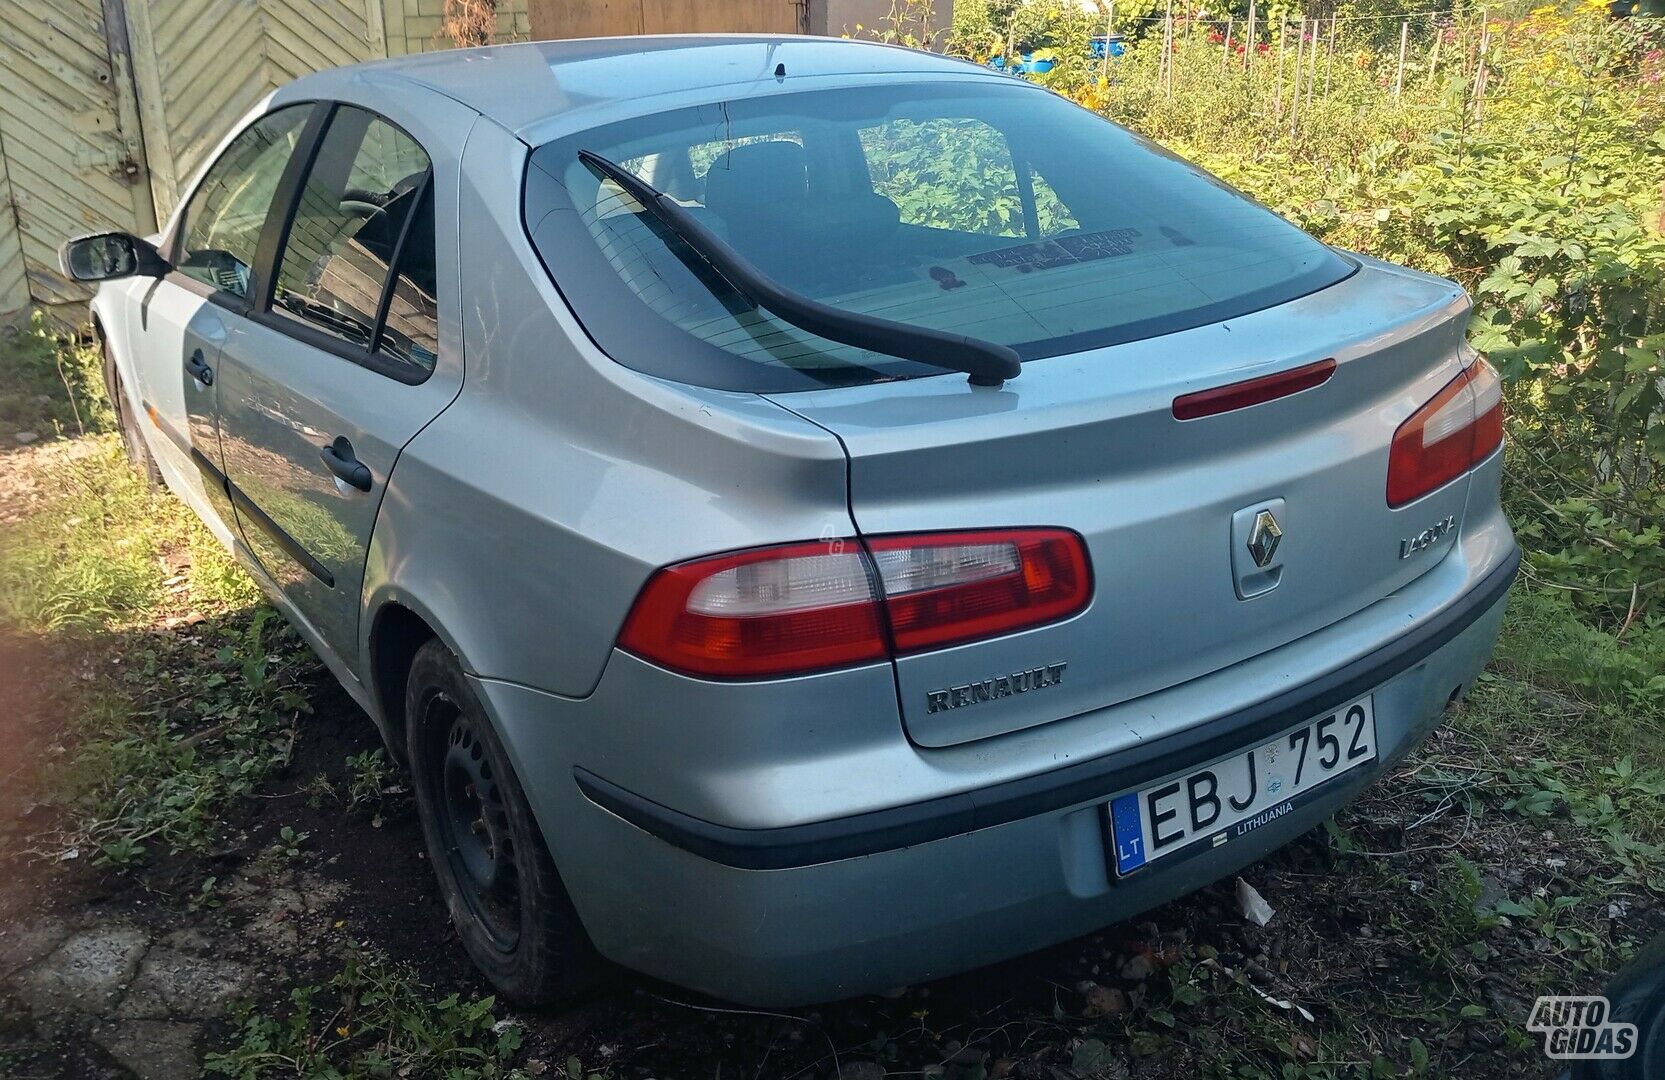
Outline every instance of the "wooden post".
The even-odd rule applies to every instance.
[[[1165,79],[1165,94],[1171,100],[1173,92],[1173,81],[1174,53],[1176,42],[1174,23],[1172,11],[1172,0],[1168,0],[1167,4],[1166,27],[1166,42],[1164,50],[1164,59],[1166,64]]]
[[[1168,30],[1168,24],[1165,16],[1161,25],[1158,63],[1155,74],[1155,87],[1158,92],[1162,91],[1165,85],[1166,65],[1169,57],[1167,36]]]
[[[1296,134],[1301,101],[1305,58],[1305,47],[1307,20],[1304,15],[1301,19],[1297,39],[1297,51],[1295,55],[1291,100],[1290,125],[1289,130],[1292,138]]]
[[[1280,20],[1277,32],[1277,39],[1276,60],[1277,64],[1274,101],[1274,111],[1275,119],[1281,119],[1282,109],[1283,67],[1285,27],[1285,20]]]
[[[1113,26],[1114,28],[1115,7],[1114,0],[1108,6],[1106,21],[1106,34],[1105,53],[1102,61],[1101,80],[1107,89],[1109,85],[1109,75],[1111,59],[1111,42],[1114,35]]]
[[[1483,104],[1487,78],[1487,52],[1489,44],[1489,22],[1486,8],[1482,8],[1482,27],[1472,95],[1474,104],[1473,111],[1475,121],[1478,125],[1483,115]]]
[[[1399,53],[1393,95],[1396,100],[1400,98],[1402,91],[1408,43],[1408,34],[1409,24],[1408,20],[1402,20]]]
[[[1257,7],[1256,0],[1250,0],[1247,30],[1245,37],[1244,60],[1244,67],[1247,71],[1256,48],[1256,25]]]
[[[1337,16],[1332,13],[1328,53],[1327,52],[1324,86],[1326,100],[1331,90],[1334,58],[1337,45],[1338,27]]]
[[[1225,73],[1229,61],[1234,20],[1233,16],[1228,16],[1227,25],[1222,49],[1221,72]]]
[[[1005,63],[1004,72],[1009,75],[1015,74],[1015,60],[1014,56],[1015,42],[1015,22],[1009,24],[1007,42],[1004,58]]]
[[[1308,68],[1305,107],[1310,108],[1316,85],[1316,78],[1318,67],[1318,54],[1320,34],[1320,21],[1319,17],[1313,17],[1311,27],[1311,43],[1308,50]]]
[[[1429,77],[1428,81],[1430,86],[1436,85],[1437,79],[1437,72],[1444,35],[1444,30],[1439,26],[1437,14],[1429,16],[1434,26],[1434,40],[1430,51],[1429,66]]]
[[[1470,76],[1470,69],[1471,47],[1469,39],[1469,20],[1465,14],[1460,24],[1458,42],[1461,61],[1461,73],[1465,84]]]

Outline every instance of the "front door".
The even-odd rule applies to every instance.
[[[428,156],[414,139],[389,121],[358,108],[338,105],[327,122],[311,168],[292,193],[293,217],[275,250],[269,304],[236,321],[221,354],[217,377],[225,471],[245,541],[303,618],[336,656],[354,668],[360,593],[370,534],[389,474],[402,447],[455,397],[461,372],[448,367],[437,376],[438,332],[433,173]]]
[[[217,420],[216,368],[230,329],[247,305],[258,244],[282,176],[290,162],[313,107],[297,106],[275,111],[255,122],[233,139],[195,187],[167,246],[175,268],[162,279],[136,278],[125,284],[129,297],[127,333],[135,360],[136,406],[161,437],[149,440],[175,489],[190,503],[205,503],[228,529],[235,527],[218,474],[222,469]]]

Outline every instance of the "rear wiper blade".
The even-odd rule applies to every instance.
[[[968,336],[946,332],[835,308],[789,290],[765,275],[676,201],[617,164],[589,150],[579,150],[579,159],[611,180],[674,233],[710,265],[746,300],[770,311],[794,326],[832,341],[941,368],[967,372],[973,385],[998,387],[1021,372],[1020,356],[1010,347]]]

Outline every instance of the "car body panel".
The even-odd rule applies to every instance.
[[[1185,859],[1119,880],[1109,873],[1101,808],[1113,792],[1031,817],[873,854],[779,870],[751,870],[722,865],[647,833],[562,783],[537,784],[534,806],[586,927],[602,954],[628,967],[727,999],[762,1005],[796,1005],[913,984],[1085,934],[1226,876],[1318,825],[1408,753],[1436,723],[1454,690],[1470,684],[1491,653],[1504,612],[1501,599],[1429,658],[1374,689],[1380,760],[1324,791],[1322,797],[1204,857]],[[476,684],[522,775],[556,775],[575,758],[574,740],[607,717],[584,718],[584,705],[485,679]],[[1050,739],[1073,720],[958,748],[916,753],[959,756],[995,768],[1011,740]],[[828,773],[868,796],[890,778],[841,767]],[[826,783],[797,785],[813,798]],[[1233,679],[1212,686],[1235,696]],[[1269,671],[1262,686],[1286,680]]]
[[[369,612],[399,594],[416,595],[455,639],[469,671],[570,696],[586,696],[600,677],[629,604],[655,568],[711,551],[811,538],[849,536],[845,458],[834,437],[753,395],[683,386],[638,375],[611,362],[585,338],[525,241],[517,219],[493,215],[492,207],[517,207],[527,147],[497,126],[483,123],[470,141],[463,167],[463,214],[474,224],[461,235],[461,273],[471,285],[461,320],[469,346],[468,390],[408,446],[392,479],[372,549],[364,599]]]
[[[863,534],[1008,526],[1064,526],[1084,536],[1096,575],[1093,606],[1064,623],[897,660],[899,690],[909,735],[926,746],[948,745],[1071,716],[1194,678],[1315,631],[1394,592],[1438,562],[1455,540],[1451,532],[1412,558],[1401,558],[1400,539],[1464,511],[1466,476],[1395,512],[1383,500],[1388,446],[1396,427],[1461,370],[1469,302],[1450,282],[1371,265],[1320,292],[1226,322],[1071,356],[1028,361],[1022,376],[993,391],[947,376],[770,397],[839,435],[851,457],[851,510]],[[1171,404],[1180,395],[1328,359],[1338,361],[1333,378],[1309,391],[1217,416],[1178,422]],[[1276,500],[1286,503],[1276,587],[1244,601],[1234,574],[1233,514]],[[1061,664],[1068,666],[1043,688],[951,709],[932,703],[929,692]]]
[[[998,736],[937,749],[909,740],[896,720],[894,700],[885,715],[873,715],[882,703],[863,675],[877,664],[807,677],[728,684],[671,673],[628,654],[616,653],[593,692],[582,699],[558,699],[547,707],[550,718],[560,717],[562,752],[573,764],[676,812],[728,828],[773,829],[830,821],[985,789],[1124,751],[1226,717],[1386,648],[1407,631],[1457,604],[1509,558],[1515,543],[1501,513],[1494,508],[1476,513],[1446,559],[1412,582],[1364,610],[1302,638],[1229,667],[1133,700]],[[1496,458],[1481,467],[1479,483],[1494,485],[1502,463]],[[630,717],[628,738],[619,738],[614,717]],[[800,716],[798,743],[785,738]]]
[[[902,47],[865,42],[858,47],[824,38],[788,35],[646,35],[642,36],[535,42],[461,50],[443,50],[302,77],[284,91],[334,98],[335,88],[343,78],[391,76],[421,85],[465,103],[534,147],[567,132],[682,103],[879,78],[889,81],[943,77],[1006,80],[1010,78],[969,62]]]
[[[456,236],[459,165],[477,113],[433,92],[405,86],[397,101],[362,87],[347,104],[361,104],[398,124],[424,147],[434,163],[433,195],[436,226],[445,238],[435,248],[439,338],[434,370],[424,381],[410,386],[289,334],[283,316],[227,316],[233,330],[223,350],[217,378],[225,474],[239,494],[239,517],[244,540],[331,646],[363,674],[358,651],[362,576],[376,514],[399,452],[411,438],[455,399],[464,378]],[[343,437],[372,474],[371,490],[362,492],[337,479],[322,461],[321,450]],[[309,558],[297,558],[296,544]]]
[[[127,384],[133,416],[161,437],[154,440],[154,457],[167,463],[169,480],[214,508],[214,513],[229,521],[229,503],[202,477],[190,453],[194,446],[217,466],[220,459],[217,429],[217,388],[187,376],[183,364],[196,355],[211,366],[216,364],[228,335],[227,311],[170,278],[139,278],[117,283],[126,303],[121,305],[125,316],[107,328],[107,333],[122,342],[127,355],[144,362],[129,362]]]

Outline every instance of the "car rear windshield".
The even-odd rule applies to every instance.
[[[942,369],[829,341],[799,329],[743,298],[676,235],[577,155],[584,149],[618,164],[681,203],[752,264],[786,288],[836,308],[1006,344],[1027,361],[1183,330],[1286,302],[1346,278],[1355,265],[1192,164],[1055,95],[1016,81],[991,78],[773,93],[636,117],[544,144],[534,152],[525,191],[527,233],[558,287],[597,344],[615,360],[651,375],[726,389],[769,392],[939,374]]]

